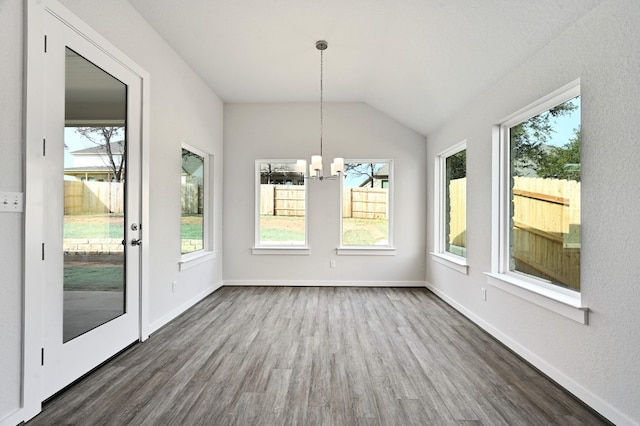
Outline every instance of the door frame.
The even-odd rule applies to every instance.
[[[140,140],[141,157],[140,219],[143,242],[140,255],[140,281],[139,339],[144,342],[149,336],[149,284],[148,280],[150,239],[146,229],[149,223],[149,118],[149,91],[150,85],[148,73],[112,44],[55,0],[28,0],[25,4],[26,26],[24,112],[24,177],[25,199],[23,276],[24,282],[23,303],[22,380],[21,410],[16,414],[17,421],[27,420],[38,414],[42,407],[42,374],[43,322],[42,308],[45,277],[42,261],[43,251],[42,240],[44,233],[43,219],[45,212],[43,192],[45,139],[45,106],[43,98],[46,74],[44,60],[46,14],[52,15],[95,46],[106,55],[118,62],[141,79],[141,117]]]

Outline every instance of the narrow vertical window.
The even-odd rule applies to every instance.
[[[188,254],[206,249],[206,227],[207,199],[208,155],[193,147],[183,144],[182,153],[181,192],[181,254]]]
[[[341,247],[392,247],[392,242],[392,204],[393,164],[391,160],[364,160],[356,161],[345,161],[345,170],[343,175],[342,192]]]
[[[466,258],[467,254],[467,214],[466,191],[467,178],[466,163],[466,141],[462,141],[436,156],[434,186],[435,197],[434,204],[434,252],[432,253],[434,260],[466,274],[467,270]]]
[[[466,205],[466,150],[464,149],[445,158],[445,189],[446,194],[445,209],[445,220],[444,224],[446,229],[445,234],[444,247],[446,252],[462,257],[466,257],[466,214],[467,210]]]
[[[296,160],[257,160],[256,165],[256,235],[255,248],[272,248],[306,247],[307,243],[306,208],[306,188],[304,176],[296,171]]]

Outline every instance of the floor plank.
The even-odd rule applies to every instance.
[[[598,425],[609,424],[425,289],[301,287],[223,287],[150,337],[146,342],[135,345],[50,400],[28,425],[174,425],[532,425],[577,424]]]

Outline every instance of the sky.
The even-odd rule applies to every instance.
[[[74,127],[65,127],[64,142],[67,147],[64,152],[64,168],[73,167],[73,155],[71,155],[71,152],[87,148],[95,147],[96,145],[84,138],[76,132]],[[115,139],[120,141],[120,138]]]
[[[65,127],[64,142],[66,146],[64,153],[64,168],[73,167],[73,157],[71,154],[71,152],[78,150],[95,146],[90,142],[83,138],[75,132],[75,128]]]
[[[549,144],[555,146],[564,146],[574,135],[574,129],[580,128],[581,110],[581,104],[579,96],[570,102],[578,107],[578,108],[567,115],[556,118],[556,133],[552,134]]]

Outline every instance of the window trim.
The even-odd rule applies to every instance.
[[[254,245],[250,248],[253,255],[310,255],[308,226],[309,228],[308,205],[309,201],[308,192],[308,183],[306,179],[304,184],[305,198],[305,238],[303,244],[260,244],[260,187],[261,183],[260,168],[260,163],[291,163],[295,166],[297,159],[281,159],[256,159],[254,167]]]
[[[396,250],[394,246],[393,230],[394,212],[394,186],[395,181],[394,168],[394,163],[392,159],[345,159],[344,160],[345,165],[349,163],[387,163],[389,166],[388,191],[388,244],[384,245],[343,245],[343,219],[344,181],[339,182],[339,192],[340,196],[339,209],[339,244],[336,250],[336,255],[361,255],[365,256],[370,255],[378,256],[383,255],[394,256]]]
[[[440,152],[435,158],[434,176],[434,251],[430,253],[434,262],[442,264],[463,274],[468,275],[468,270],[469,266],[466,257],[460,256],[450,252],[446,251],[446,210],[447,206],[446,195],[447,192],[445,186],[447,181],[446,176],[446,162],[448,158],[467,149],[467,140],[465,139]]]
[[[588,324],[588,307],[582,304],[581,293],[554,285],[527,275],[509,270],[509,237],[510,217],[509,213],[510,199],[510,164],[509,133],[510,128],[564,102],[580,95],[580,79],[577,79],[508,116],[495,125],[492,130],[492,153],[494,164],[492,175],[492,240],[491,271],[486,273],[490,285],[583,324]]]
[[[213,162],[212,155],[196,147],[185,142],[181,142],[181,149],[187,150],[196,154],[204,159],[203,170],[204,197],[203,204],[204,208],[203,217],[203,248],[189,253],[181,253],[180,259],[178,263],[180,272],[182,271],[216,258],[216,253],[213,249],[213,241],[211,221],[212,215],[212,196],[213,184],[211,180],[213,174],[211,169]],[[182,165],[182,154],[180,160]],[[182,245],[182,234],[180,240]],[[180,216],[182,219],[182,210]]]

